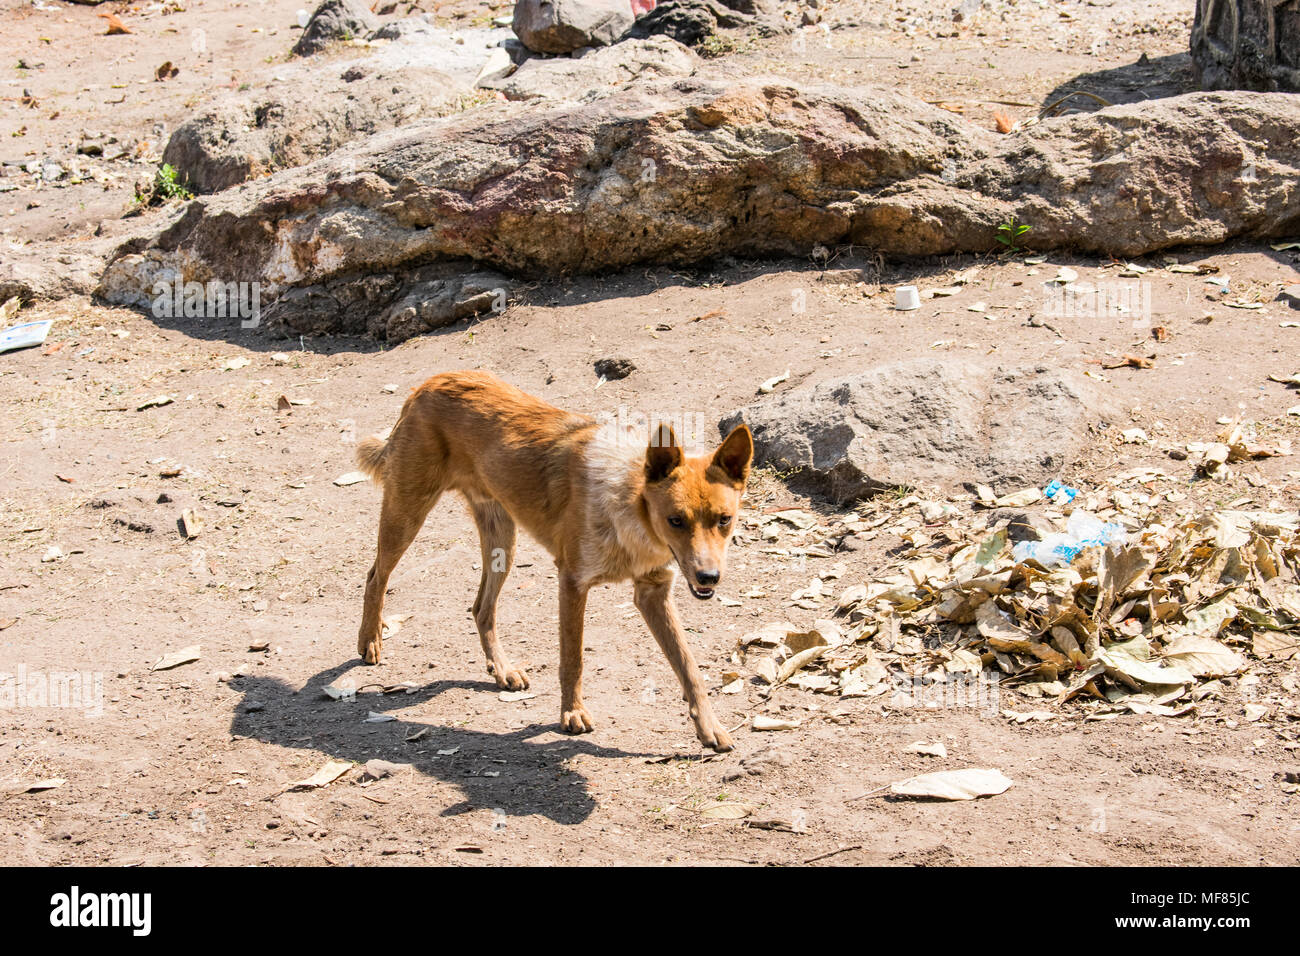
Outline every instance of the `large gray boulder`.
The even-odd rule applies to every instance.
[[[329,43],[354,39],[364,39],[381,26],[379,21],[366,6],[356,0],[325,0],[316,9],[304,29],[302,35],[294,46],[292,52],[299,56],[309,56],[325,48]]]
[[[538,53],[565,54],[582,47],[613,44],[632,25],[634,18],[629,0],[517,0],[513,14],[513,30],[526,47]]]
[[[1012,218],[1030,225],[1029,246],[1130,257],[1180,245],[1290,236],[1300,230],[1300,98],[1286,94],[1221,93],[1195,94],[1040,122],[1026,132],[1002,137],[891,89],[799,88],[765,79],[711,80],[699,77],[650,80],[581,104],[501,104],[386,131],[317,161],[197,201],[148,240],[125,245],[104,273],[102,293],[115,303],[145,300],[152,274],[183,274],[187,281],[259,281],[264,303],[293,288],[451,260],[525,277],[619,268],[641,263],[693,264],[721,255],[808,254],[816,245],[856,244],[888,254],[925,255],[998,250],[998,226]]]
[[[881,366],[853,376],[795,390],[738,411],[719,424],[724,433],[744,421],[754,434],[756,464],[797,471],[797,479],[842,504],[888,488],[921,485],[951,486],[971,482],[987,483],[999,491],[1044,483],[1057,476],[1087,444],[1089,427],[1099,415],[1095,394],[1082,378],[1046,368],[1005,368],[961,360],[923,359]]]

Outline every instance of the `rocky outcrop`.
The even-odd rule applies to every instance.
[[[516,0],[513,13],[513,30],[527,48],[539,53],[564,54],[583,47],[613,44],[632,25],[634,18],[629,0]]]
[[[455,259],[516,275],[553,275],[655,262],[687,264],[723,254],[761,255],[805,253],[816,245],[855,244],[887,253],[917,255],[995,250],[998,225],[1012,218],[1031,227],[1027,244],[1129,257],[1176,245],[1289,235],[1300,228],[1300,99],[1283,94],[1196,94],[1041,122],[1025,132],[1002,137],[889,89],[800,89],[781,81],[696,79],[648,81],[582,104],[499,106],[386,131],[327,158],[196,201],[152,242],[126,247],[106,271],[101,289],[112,301],[129,301],[148,276],[164,270],[198,281],[259,281],[267,302],[288,290]]]
[[[925,359],[887,365],[850,377],[801,388],[741,410],[719,423],[724,434],[743,421],[753,430],[756,463],[798,473],[795,479],[843,504],[889,487],[980,482],[1002,491],[1045,482],[1058,475],[1087,444],[1089,426],[1097,419],[1095,396],[1082,379],[1048,368],[1002,368],[969,361]]]

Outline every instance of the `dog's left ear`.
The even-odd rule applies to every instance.
[[[745,484],[753,455],[753,442],[751,432],[744,423],[733,429],[714,454],[711,464],[719,468],[729,477],[738,484]]]

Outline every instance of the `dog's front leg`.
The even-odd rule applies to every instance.
[[[703,745],[719,752],[731,751],[734,745],[728,733],[716,719],[695,662],[671,599],[672,572],[661,569],[634,582],[634,601],[680,682],[698,738]]]
[[[561,570],[559,574],[559,601],[561,713],[562,730],[572,734],[592,732],[593,722],[582,701],[583,627],[588,588],[569,573]]]

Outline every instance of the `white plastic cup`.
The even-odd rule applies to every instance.
[[[902,311],[908,311],[918,309],[920,305],[919,293],[917,287],[908,285],[896,288],[896,300],[895,309]]]

